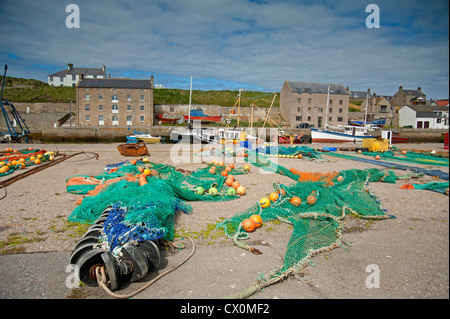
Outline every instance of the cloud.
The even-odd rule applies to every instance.
[[[278,92],[285,80],[290,80],[343,83],[356,91],[370,88],[380,94],[394,94],[401,83],[405,88],[421,86],[430,97],[448,98],[448,1],[377,1],[380,11],[381,29],[366,29],[365,3],[353,0],[293,1],[201,0],[103,1],[76,1],[80,8],[80,29],[65,28],[66,2],[45,1],[3,0],[0,6],[0,17],[4,23],[3,47],[0,52],[0,61],[9,61],[11,71],[17,68],[22,77],[39,76],[44,81],[52,66],[55,73],[69,63],[86,67],[99,67],[104,63],[112,76],[148,76],[152,74],[166,86],[187,87],[191,73],[198,88],[237,89],[243,86]]]

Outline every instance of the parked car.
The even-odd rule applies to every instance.
[[[308,123],[300,123],[302,124],[297,124],[296,127],[298,129],[305,129],[310,128],[310,124]]]

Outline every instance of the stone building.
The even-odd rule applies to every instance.
[[[101,68],[81,68],[73,67],[73,64],[69,63],[67,69],[59,71],[55,73],[48,75],[48,84],[52,86],[62,86],[75,87],[79,81],[83,78],[107,78],[106,73],[106,68],[104,64]]]
[[[288,122],[291,128],[295,128],[301,124],[308,124],[315,128],[323,128],[327,125],[335,126],[348,124],[349,93],[342,84],[285,81],[280,94],[280,109],[282,117]],[[327,96],[328,98],[328,110],[327,107]],[[328,88],[330,89],[328,97]]]
[[[152,75],[150,79],[138,79],[118,78],[94,79],[84,78],[78,83],[76,92],[77,104],[77,124],[80,126],[108,127],[131,126],[146,127],[153,126],[154,111],[153,98],[153,83],[154,79]]]
[[[393,102],[395,106],[416,105],[426,105],[426,96],[421,90],[421,86],[420,88],[419,86],[417,90],[405,89],[404,90],[402,86],[399,86],[399,90],[394,95]]]

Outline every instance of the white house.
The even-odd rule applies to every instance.
[[[102,78],[107,79],[106,72],[106,68],[104,64],[101,68],[74,68],[73,64],[69,63],[67,69],[59,71],[55,73],[48,75],[48,84],[52,86],[64,86],[75,87],[80,79],[81,75],[84,78]]]
[[[449,107],[441,106],[437,106],[407,105],[398,110],[399,118],[399,127],[412,126],[412,128],[446,129],[450,128],[449,127]]]

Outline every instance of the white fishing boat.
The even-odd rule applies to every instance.
[[[340,127],[328,127],[324,130],[311,128],[311,133],[312,143],[343,143],[347,142],[360,143],[365,139],[374,138],[374,136],[370,133],[369,129],[365,127],[347,126]]]
[[[374,138],[373,133],[374,128],[366,125],[362,126],[342,125],[344,126],[329,126],[326,120],[325,125],[325,129],[319,129],[311,128],[311,137],[312,143],[343,143],[347,142],[360,143],[365,139]],[[326,109],[326,114],[325,119],[329,118],[328,117],[328,106],[329,99],[330,87],[329,85],[328,90]],[[367,105],[366,108],[366,113],[365,120],[367,117]],[[367,123],[366,119],[363,123]]]

